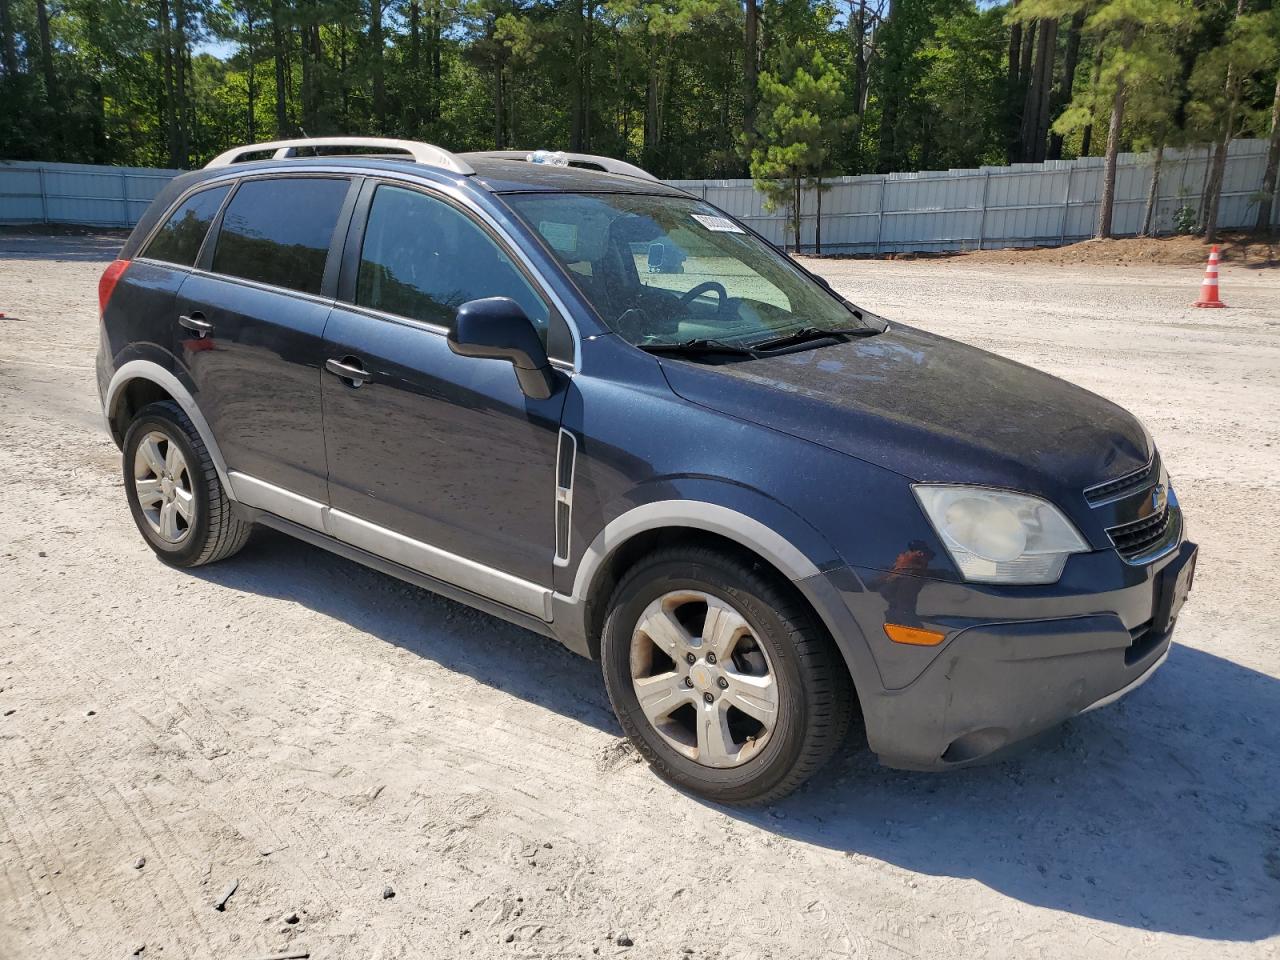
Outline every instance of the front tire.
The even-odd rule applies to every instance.
[[[242,549],[253,527],[235,516],[205,444],[187,414],[172,400],[146,405],[130,424],[123,442],[123,476],[131,513],[144,539],[162,561],[176,567],[195,567],[225,559]]]
[[[717,802],[746,805],[770,804],[794,790],[828,760],[845,738],[851,714],[852,690],[847,670],[832,641],[793,588],[761,565],[714,549],[690,546],[659,551],[630,568],[614,592],[602,639],[602,667],[611,702],[627,735],[658,774],[673,784]]]

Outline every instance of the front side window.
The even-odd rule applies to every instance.
[[[214,272],[313,294],[320,292],[328,251],[349,183],[346,179],[310,178],[273,178],[243,182],[232,198],[223,217],[212,266]]]
[[[189,267],[194,264],[209,227],[231,186],[223,185],[195,193],[182,202],[152,239],[142,255],[148,258]]]
[[[604,322],[618,334],[639,347],[657,347],[707,339],[750,349],[804,331],[857,331],[863,324],[853,313],[782,254],[706,204],[693,198],[615,194],[529,194],[509,194],[505,199],[559,259]]]
[[[446,202],[409,189],[383,185],[377,188],[370,208],[358,272],[356,304],[441,326],[448,326],[459,306],[471,300],[499,296],[514,299],[524,310],[546,343],[550,309],[495,241],[469,217]]]

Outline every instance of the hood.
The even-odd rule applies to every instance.
[[[1063,495],[1138,469],[1151,458],[1145,430],[1133,415],[1097,395],[1022,364],[907,326],[895,324],[879,335],[768,358],[712,365],[662,358],[662,368],[673,390],[686,400],[817,443],[920,481],[984,484],[1049,495],[1063,506]]]

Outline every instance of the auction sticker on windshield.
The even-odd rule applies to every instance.
[[[698,214],[691,214],[692,218],[698,222],[707,229],[716,232],[744,233],[741,227],[724,217]]]

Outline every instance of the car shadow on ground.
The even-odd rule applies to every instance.
[[[905,773],[881,768],[856,729],[845,750],[795,795],[769,809],[715,809],[778,835],[935,877],[970,878],[1021,902],[1129,927],[1221,941],[1259,941],[1280,931],[1280,681],[1197,649],[1177,646],[1159,676],[1120,704],[1068,723],[1057,738],[1014,761],[944,774]],[[596,665],[534,634],[274,532],[259,531],[250,547],[232,562],[192,571],[203,578],[236,589],[291,600],[529,702],[620,737]],[[948,910],[945,901],[921,904],[921,914]]]
[[[291,600],[496,689],[616,736],[623,735],[607,698],[597,665],[572,653],[557,642],[277,532],[258,527],[248,547],[231,561],[189,571],[203,579],[242,591]]]

